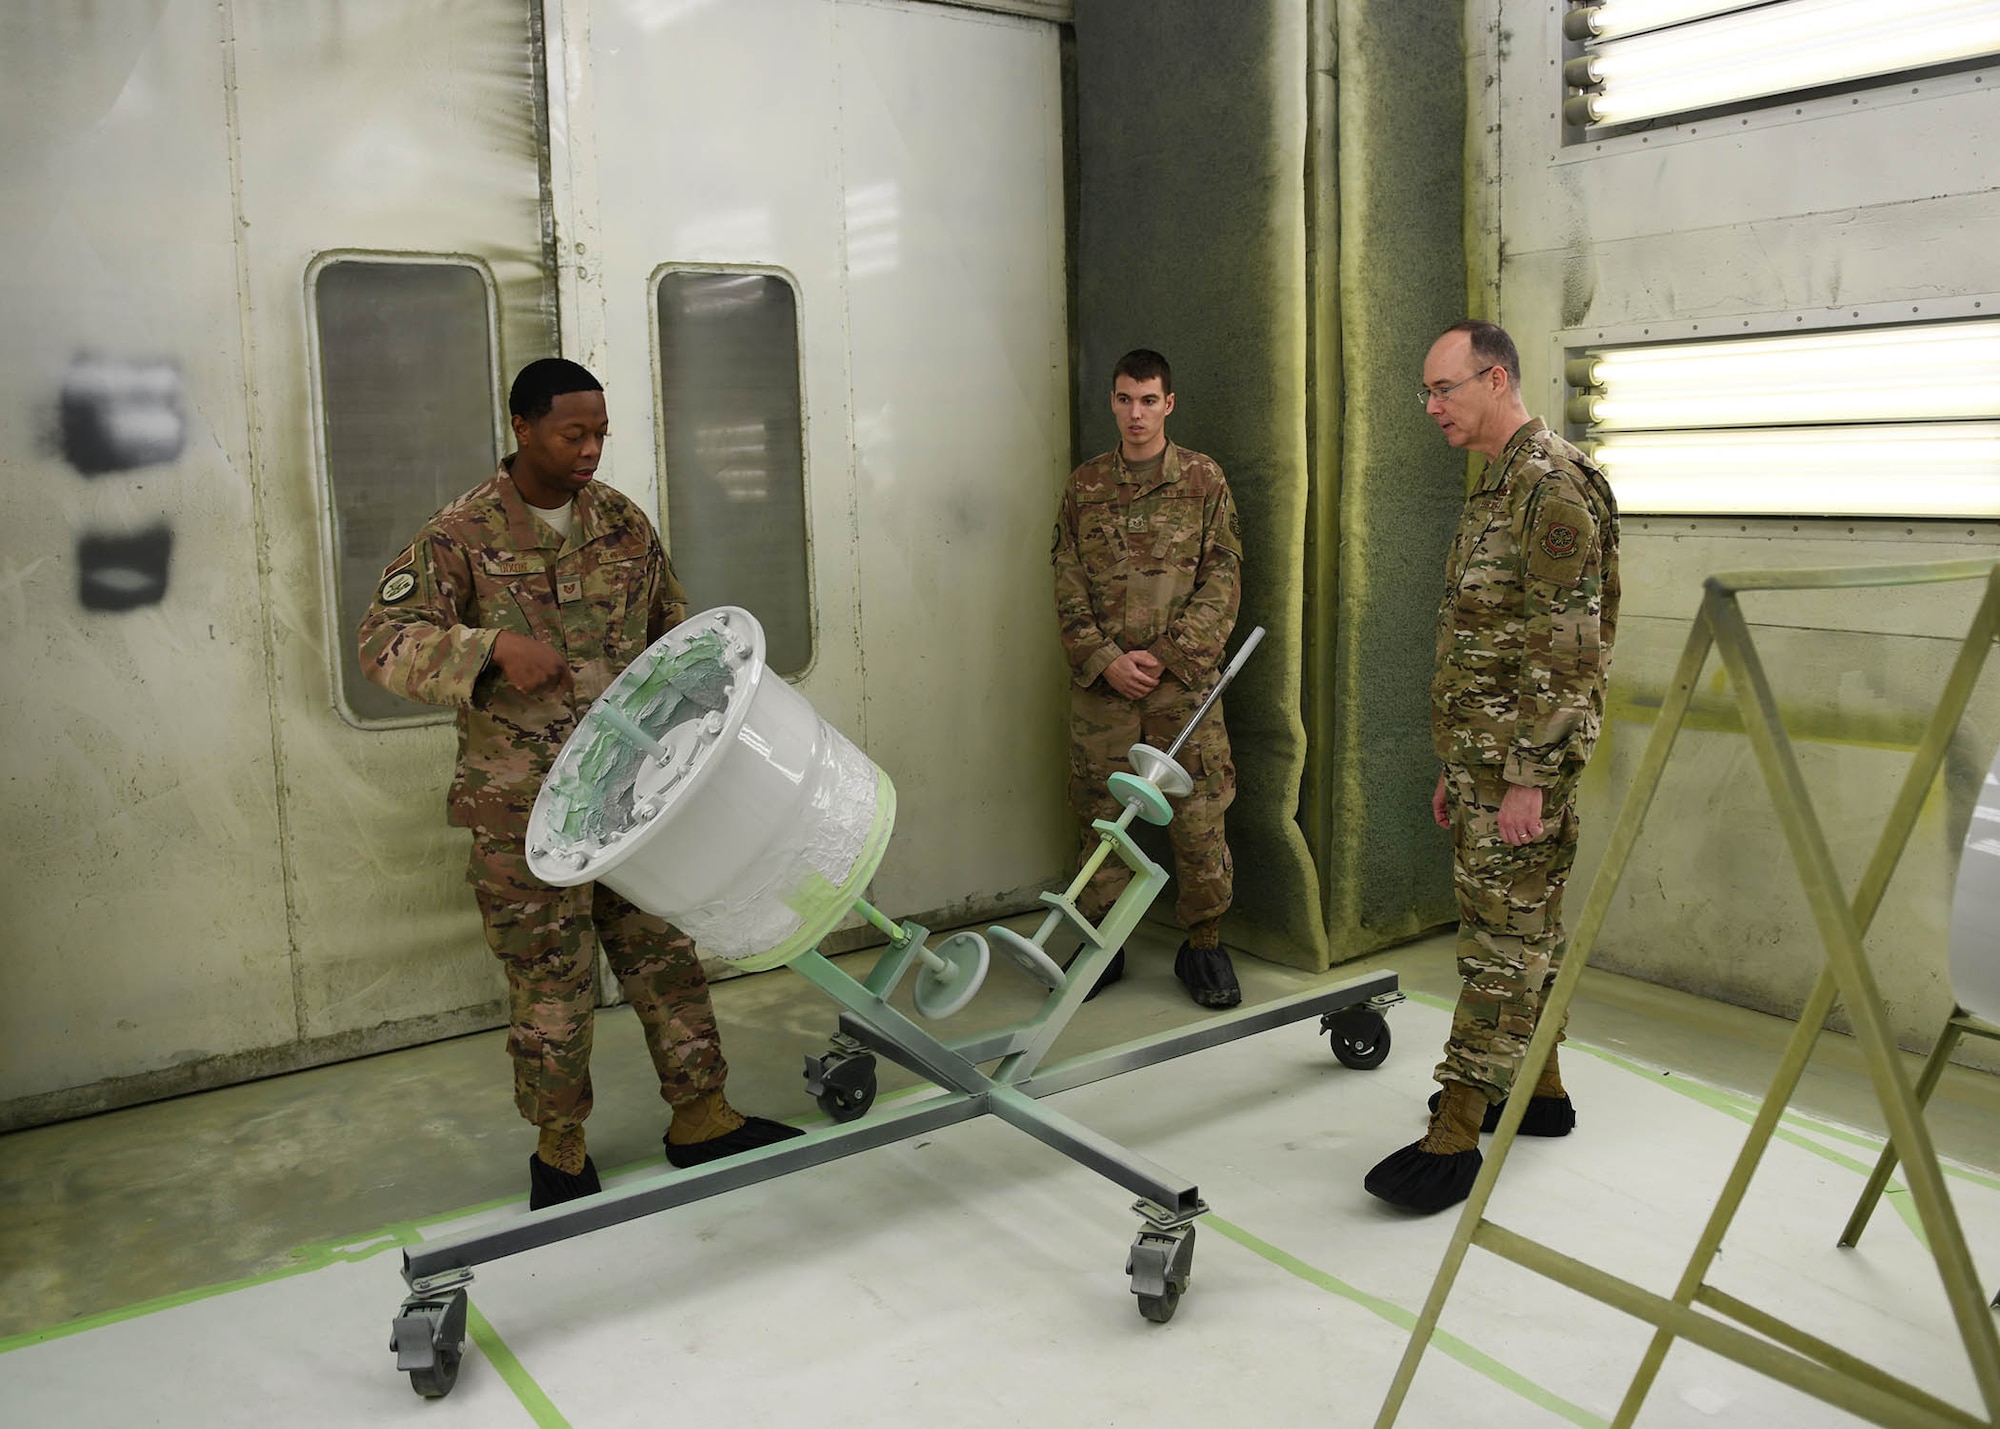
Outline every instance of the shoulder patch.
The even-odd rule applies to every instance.
[[[408,597],[417,585],[417,578],[408,568],[389,573],[383,580],[378,591],[378,598],[381,603],[394,604]]]
[[[1563,496],[1550,494],[1540,500],[1526,544],[1527,567],[1530,575],[1564,585],[1574,584],[1581,575],[1588,550],[1596,535],[1596,521],[1586,507]]]

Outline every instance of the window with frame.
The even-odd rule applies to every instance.
[[[320,258],[307,274],[315,352],[320,447],[335,610],[330,642],[336,703],[344,717],[363,726],[406,724],[449,718],[445,712],[399,697],[367,681],[361,673],[355,635],[384,569],[434,512],[493,472],[500,456],[494,288],[483,267],[464,259],[352,254]]]
[[[656,281],[659,380],[666,525],[675,569],[694,610],[729,604],[748,609],[764,626],[769,666],[783,676],[797,676],[812,662],[813,640],[797,293],[787,278],[774,272],[667,267]]]

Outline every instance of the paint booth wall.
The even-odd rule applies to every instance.
[[[1239,630],[1260,622],[1271,632],[1226,700],[1239,789],[1227,822],[1237,881],[1226,937],[1267,957],[1317,969],[1405,940],[1451,916],[1448,853],[1427,813],[1435,773],[1426,715],[1437,584],[1465,469],[1408,399],[1432,335],[1464,314],[1461,49],[1457,32],[1406,0],[1279,0],[1233,7],[1225,24],[1200,0],[1100,0],[1077,13],[1077,456],[1110,446],[1109,368],[1131,346],[1156,346],[1173,360],[1178,400],[1170,434],[1222,463],[1241,513],[1245,559]]]
[[[448,724],[364,731],[335,714],[322,514],[308,374],[308,266],[329,249],[463,256],[497,323],[475,361],[518,363],[553,350],[553,317],[543,276],[529,27],[525,7],[496,0],[415,11],[387,3],[312,4],[125,0],[121,4],[10,6],[0,18],[0,104],[9,141],[0,155],[0,310],[6,314],[4,487],[15,496],[5,535],[8,780],[7,956],[0,963],[0,1100],[14,1124],[491,1024],[501,1002],[462,883],[463,839],[438,816],[454,741]],[[489,422],[474,467],[491,459]]]
[[[672,528],[656,439],[659,269],[777,272],[793,286],[819,644],[807,691],[898,780],[903,820],[876,894],[899,915],[1000,912],[1058,876],[1071,848],[1062,802],[1061,679],[1044,550],[1068,445],[1058,48],[1052,23],[941,5],[805,0],[563,5],[578,28],[572,81],[595,82],[595,142],[561,131],[571,165],[587,165],[607,259],[550,200],[536,3],[490,0],[412,7],[393,0],[53,0],[0,10],[0,251],[5,489],[16,497],[0,546],[10,861],[1,886],[8,930],[0,977],[0,1125],[28,1124],[499,1024],[503,989],[463,880],[467,836],[442,816],[455,742],[448,716],[415,708],[366,711],[340,673],[355,602],[441,495],[391,517],[374,504],[409,492],[329,488],[335,381],[402,414],[372,437],[402,459],[447,427],[463,436],[415,474],[448,496],[484,481],[504,444],[498,395],[506,373],[558,349],[557,287],[596,288],[616,425],[607,476]],[[451,367],[425,367],[393,340],[428,314],[449,316]],[[371,293],[382,342],[335,342],[334,291]],[[975,161],[924,117],[951,104],[981,137]],[[337,561],[330,528],[389,545]],[[780,59],[812,84],[774,91],[768,67]],[[1017,675],[994,698],[990,669]]]
[[[1967,316],[1993,309],[2000,289],[2000,193],[1991,186],[1991,137],[2000,121],[2000,72],[1991,69],[1785,102],[1565,148],[1560,127],[1560,7],[1532,0],[1475,0],[1466,7],[1470,242],[1477,304],[1517,336],[1529,409],[1559,418],[1564,351],[1587,343],[1723,336],[1735,331]],[[1688,730],[1682,736],[1593,957],[1603,966],[1752,1008],[1795,1014],[1821,967],[1820,943],[1769,798],[1713,656]],[[1977,583],[1902,591],[1746,596],[1744,603],[1838,866],[1851,887],[1864,866],[1981,592]],[[1988,522],[1627,518],[1622,522],[1624,598],[1605,734],[1582,794],[1586,838],[1569,905],[1578,910],[1686,637],[1706,574],[1725,569],[1906,562],[2000,555],[2000,527]],[[2000,734],[2000,684],[1985,675],[1867,942],[1892,1025],[1906,1047],[1928,1047],[1951,1009],[1945,943],[1954,873],[1973,798]],[[1887,481],[1922,481],[1922,471],[1884,474]]]

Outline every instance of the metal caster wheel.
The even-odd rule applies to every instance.
[[[1373,1070],[1385,1062],[1391,1047],[1391,1035],[1386,1019],[1372,1007],[1361,1005],[1323,1014],[1320,1028],[1328,1035],[1334,1055],[1346,1067],[1358,1070]]]
[[[414,1295],[406,1300],[393,1324],[390,1348],[397,1354],[397,1369],[408,1373],[413,1391],[424,1398],[440,1398],[448,1395],[454,1386],[462,1360],[467,1316],[467,1294],[461,1288],[441,1297]]]
[[[1142,1227],[1131,1248],[1125,1269],[1142,1318],[1157,1324],[1171,1320],[1190,1281],[1196,1227],[1191,1223],[1167,1228],[1156,1224]]]
[[[876,1062],[872,1054],[849,1055],[836,1051],[817,1058],[809,1056],[805,1059],[806,1089],[825,1113],[838,1123],[858,1119],[869,1110],[877,1094]]]

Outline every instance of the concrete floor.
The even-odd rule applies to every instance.
[[[301,1252],[523,1198],[533,1136],[512,1108],[502,1033],[495,1032],[10,1135],[0,1144],[0,1348],[19,1348],[70,1322],[298,1266]],[[1585,978],[1571,1026],[1575,1038],[1643,1076],[1691,1075],[1711,1086],[1760,1095],[1790,1025],[1595,970]],[[833,1006],[796,976],[782,972],[720,983],[715,996],[732,1065],[731,1098],[747,1109],[800,1122],[818,1119],[800,1087],[802,1056],[822,1049],[834,1022]],[[592,1151],[606,1172],[657,1167],[665,1116],[629,1009],[605,1011],[597,1039]],[[1059,1057],[1110,1045],[1202,1018],[1171,977],[1172,929],[1141,928],[1126,981],[1083,1009],[1062,1041]],[[1437,937],[1316,977],[1239,956],[1247,1001],[1267,1000],[1376,967],[1394,968],[1417,1003],[1442,1010],[1457,990],[1448,937]],[[1953,1068],[1932,1104],[1928,1122],[1944,1158],[2000,1172],[2000,1078]],[[1847,1038],[1826,1036],[1794,1107],[1800,1113],[1875,1133],[1881,1126],[1857,1051]],[[1421,1085],[1436,1054],[1437,1029],[1414,1043],[1400,1039],[1392,1058],[1410,1101],[1379,1128],[1370,1158],[1407,1142],[1421,1126]],[[1039,1002],[1034,988],[998,962],[986,988],[951,1033],[1014,1021]],[[1357,1184],[1327,1185],[1325,1195],[1368,1205]],[[915,1080],[884,1063],[884,1095]],[[840,961],[858,975],[875,955],[859,952]],[[1813,1228],[1828,1245],[1838,1224]],[[1173,1065],[1195,1069],[1210,1052]]]

